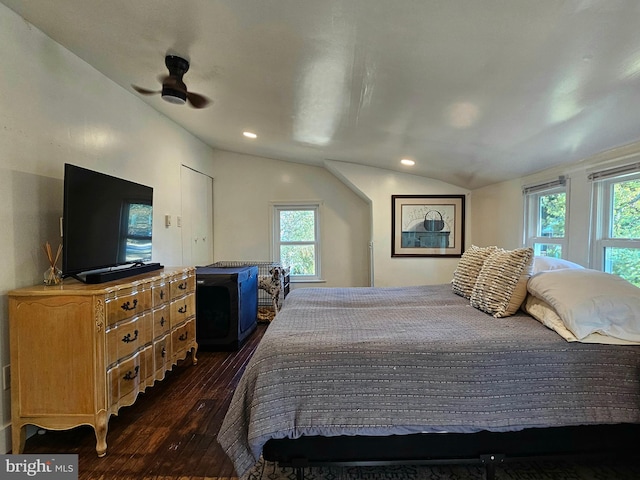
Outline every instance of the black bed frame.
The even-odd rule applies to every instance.
[[[638,444],[640,437],[640,424],[617,424],[563,427],[533,428],[512,432],[444,433],[382,436],[339,436],[335,437],[303,436],[297,439],[271,439],[264,445],[263,459],[296,469],[297,480],[303,480],[304,468],[323,465],[342,466],[364,466],[405,464],[409,465],[480,464],[485,466],[486,480],[495,479],[495,467],[501,463],[534,460],[571,458],[602,459],[640,459]]]

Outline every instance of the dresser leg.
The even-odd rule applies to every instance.
[[[195,365],[196,365],[198,361],[196,356],[197,350],[197,345],[196,343],[192,350],[192,364]]]
[[[17,426],[19,425],[14,421],[12,425],[12,454],[21,454],[24,450],[26,439],[26,425]]]
[[[108,426],[108,417],[106,413],[102,412],[97,416],[95,426],[94,426],[96,438],[96,450],[98,457],[103,457],[106,455],[107,447],[106,439]]]

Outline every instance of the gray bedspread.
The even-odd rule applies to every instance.
[[[234,463],[238,474],[242,475],[259,459],[264,444],[271,438],[296,438],[303,435],[381,435],[441,432],[511,431],[525,428],[607,423],[640,423],[640,347],[569,343],[525,313],[499,320],[469,306],[469,301],[452,293],[450,285],[392,288],[310,288],[291,291],[282,310],[268,328],[238,385],[217,439]]]

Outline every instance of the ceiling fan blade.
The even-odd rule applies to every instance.
[[[206,107],[212,101],[205,96],[195,93],[187,92],[187,99],[189,103],[192,107],[197,109]]]
[[[151,90],[134,85],[132,85],[132,88],[141,94],[146,95],[156,94],[162,92],[159,90]]]

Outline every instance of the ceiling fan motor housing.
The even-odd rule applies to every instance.
[[[161,94],[162,98],[166,101],[176,104],[186,104],[187,94],[185,90],[181,91],[174,88],[163,86]]]
[[[182,80],[183,75],[189,70],[189,63],[187,60],[177,56],[171,55],[167,55],[165,58],[165,64],[169,71],[170,77],[172,80],[171,84],[164,83],[161,94],[163,99],[171,103],[180,104],[185,104],[187,99],[187,91],[186,86]]]
[[[189,69],[189,61],[183,58],[173,55],[167,55],[165,58],[165,64],[171,75],[180,77],[186,73]]]

